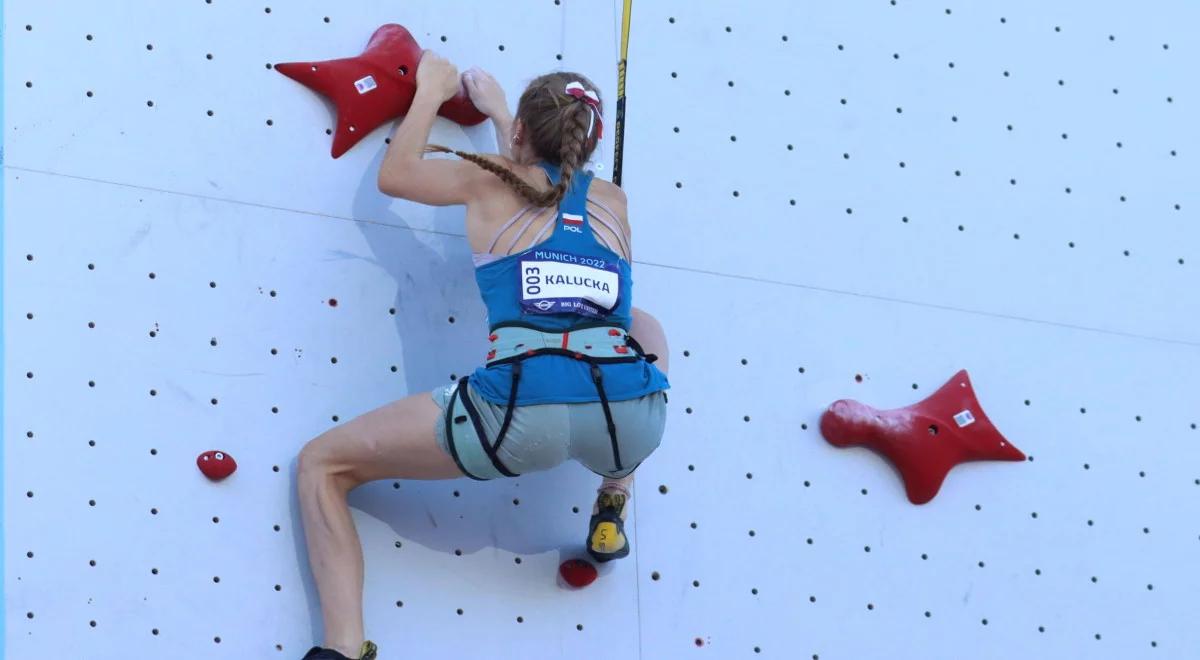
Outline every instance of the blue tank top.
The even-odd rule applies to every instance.
[[[477,283],[488,314],[490,331],[505,322],[519,321],[546,331],[565,331],[582,324],[608,323],[629,330],[632,319],[632,280],[630,263],[596,240],[587,213],[587,192],[594,175],[589,171],[573,173],[570,185],[558,208],[558,214],[550,238],[521,252],[504,257],[475,269]],[[591,376],[588,362],[563,355],[543,354],[525,358],[515,405],[600,401],[599,395]],[[605,394],[610,401],[633,399],[671,387],[665,374],[651,363],[643,361],[601,364]],[[495,403],[508,404],[512,380],[512,363],[477,368],[469,379],[483,398]],[[578,288],[555,291],[555,275],[547,274],[542,286],[527,287],[521,264],[549,266],[545,270],[559,269],[560,275],[583,274],[594,292],[583,298],[576,296],[555,297],[554,293],[578,293]],[[560,179],[560,167],[545,162],[539,163],[555,185]]]

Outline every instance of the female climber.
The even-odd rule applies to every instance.
[[[548,469],[573,458],[602,477],[585,545],[592,558],[604,562],[630,553],[623,527],[634,469],[658,447],[665,427],[668,349],[662,328],[654,317],[632,306],[631,249],[624,191],[583,168],[602,136],[602,105],[596,86],[582,75],[560,71],[535,78],[520,96],[515,117],[510,116],[503,91],[490,75],[473,68],[460,78],[474,104],[493,120],[501,154],[454,153],[460,158],[422,159],[426,151],[452,152],[427,142],[437,108],[459,91],[460,75],[448,61],[426,50],[417,71],[417,91],[410,110],[396,130],[377,178],[381,192],[432,206],[466,205],[466,231],[489,324],[489,350],[484,366],[446,386],[400,399],[335,427],[308,442],[299,455],[297,486],[308,550],[324,619],[324,647],[313,647],[303,660],[372,660],[377,646],[365,639],[362,612],[363,556],[347,503],[348,492],[366,482],[383,479],[492,479]]]

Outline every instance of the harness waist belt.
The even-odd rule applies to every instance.
[[[597,389],[604,413],[612,447],[615,471],[623,471],[616,430],[604,385],[600,364],[634,362],[642,360],[652,363],[658,358],[653,354],[646,354],[638,342],[618,326],[600,324],[579,326],[572,330],[558,331],[545,331],[517,322],[508,322],[494,328],[488,336],[494,347],[488,354],[487,366],[512,363],[512,382],[505,414],[494,444],[486,438],[479,414],[464,390],[470,376],[463,376],[456,391],[459,395],[475,428],[477,437],[484,451],[498,472],[506,476],[518,476],[505,466],[498,453],[511,422],[522,372],[522,361],[540,354],[558,354],[589,362],[591,378]],[[447,408],[446,422],[448,438],[452,444],[450,418],[452,403]],[[459,468],[470,477],[479,478],[468,473],[460,463]]]
[[[580,359],[587,356],[599,362],[626,362],[638,359],[639,351],[631,347],[636,343],[622,327],[607,325],[600,325],[565,331],[545,331],[523,326],[506,325],[497,327],[489,334],[491,349],[487,356],[487,366],[511,362],[520,357],[543,353],[557,353]]]

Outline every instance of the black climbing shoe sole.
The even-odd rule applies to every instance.
[[[349,658],[335,650],[313,646],[301,660],[376,660],[377,654],[377,648],[375,644],[368,640],[363,643],[358,658]]]

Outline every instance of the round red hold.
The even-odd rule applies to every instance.
[[[199,455],[197,459],[197,465],[200,471],[211,480],[218,481],[227,477],[233,473],[237,467],[235,460],[228,453],[217,450],[210,450]]]
[[[559,570],[560,574],[566,583],[574,587],[579,588],[585,587],[594,582],[598,575],[597,569],[588,561],[580,559],[571,559],[562,563]]]

